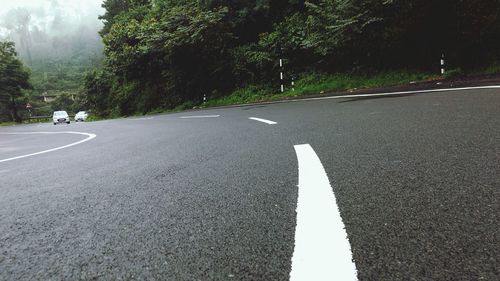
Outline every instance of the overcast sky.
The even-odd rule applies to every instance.
[[[35,27],[48,33],[54,32],[53,28],[60,28],[56,32],[61,32],[61,27],[68,31],[83,24],[91,27],[100,26],[100,21],[96,18],[104,12],[101,6],[102,0],[0,0],[0,25],[4,27],[4,31],[0,30],[0,35],[6,32],[5,28],[11,20],[8,13],[12,14],[12,10],[18,8],[25,8],[31,13],[30,24],[31,27]]]
[[[102,0],[0,0],[0,40],[13,41],[20,57],[29,64],[34,61],[55,58],[73,57],[76,53],[89,55],[98,54],[102,51],[102,42],[98,32],[102,27],[102,23],[97,17],[105,13],[101,5]]]
[[[76,8],[79,9],[90,9],[94,10],[101,7],[102,0],[0,0],[0,5],[3,11],[18,7],[40,7],[49,6],[53,3],[57,3],[60,7],[65,7],[69,10]]]

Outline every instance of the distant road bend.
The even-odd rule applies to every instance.
[[[500,86],[423,92],[320,98],[299,101],[226,108],[66,125],[37,124],[0,128],[0,280],[404,280],[500,280],[500,217]]]

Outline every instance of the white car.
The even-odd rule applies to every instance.
[[[55,111],[52,118],[53,120],[53,124],[55,125],[59,123],[65,123],[70,124],[70,119],[67,112],[65,111]]]
[[[74,118],[75,122],[82,121],[86,121],[87,117],[88,117],[88,113],[85,111],[81,111],[77,113]]]

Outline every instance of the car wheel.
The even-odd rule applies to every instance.
[[[55,125],[58,124],[54,122],[53,124]]]
[[[69,120],[68,122],[65,123],[70,124]]]

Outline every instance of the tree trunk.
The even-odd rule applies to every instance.
[[[12,121],[20,123],[21,122],[21,118],[18,115],[17,109],[17,105],[16,105],[14,96],[11,96],[11,109],[10,111],[11,115],[11,119]]]

